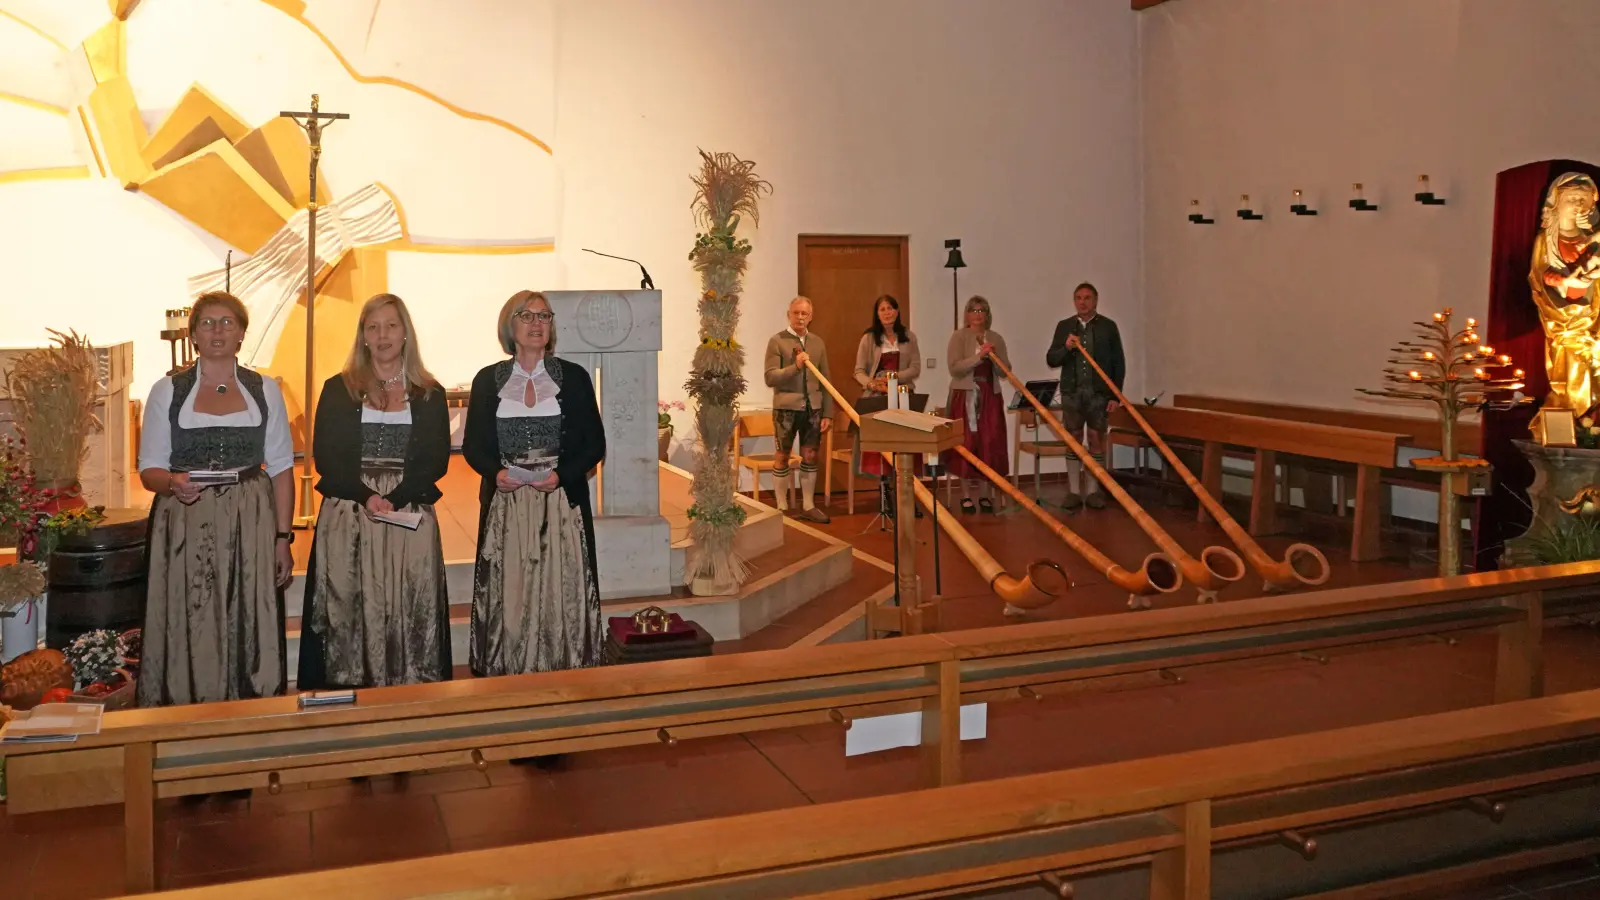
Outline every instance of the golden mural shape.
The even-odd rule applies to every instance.
[[[1592,178],[1581,173],[1565,173],[1554,181],[1548,191],[1541,213],[1540,231],[1534,241],[1529,281],[1545,337],[1545,362],[1550,388],[1543,410],[1568,410],[1581,417],[1595,404],[1594,380],[1597,367],[1597,330],[1600,326],[1600,291],[1595,284],[1600,277],[1600,232],[1596,226],[1596,205],[1600,192]]]

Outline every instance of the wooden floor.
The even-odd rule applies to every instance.
[[[235,800],[213,798],[200,804],[164,803],[161,807],[162,886],[177,887],[608,831],[913,789],[920,771],[911,750],[845,760],[839,729],[819,727],[583,754],[556,772],[504,765],[356,782],[334,782]],[[990,706],[989,737],[964,747],[966,775],[984,779],[1132,758],[1474,706],[1492,700],[1494,644],[1487,636],[1472,636],[1453,646],[1427,641],[1335,652],[1327,665],[1290,656],[1184,670],[1185,684],[1136,681],[1121,687]],[[0,896],[10,900],[105,897],[119,893],[123,877],[121,807],[0,818]],[[1070,595],[1037,615],[1055,617],[1123,612],[1125,599],[1023,513],[963,517],[971,532],[1013,569],[1044,555],[1063,564],[1079,584]],[[1590,862],[1430,897],[1566,900],[1600,897],[1600,869]],[[1600,629],[1576,624],[1549,631],[1546,659],[1549,692],[1600,687]],[[946,543],[941,551],[948,628],[999,623],[999,606],[966,562]],[[1077,513],[1066,520],[1123,565],[1135,564],[1151,546],[1120,511]],[[834,523],[821,529],[886,560],[891,554],[888,532],[867,531],[869,513],[845,517],[841,495]],[[1333,584],[1368,583],[1427,574],[1392,562],[1350,565],[1340,549],[1323,547],[1335,564]],[[1151,508],[1190,550],[1221,539],[1215,529],[1197,526],[1187,511]],[[932,585],[930,522],[923,520],[920,564]],[[812,605],[846,607],[859,598],[851,592],[831,592]],[[1248,596],[1260,586],[1246,582],[1223,594]],[[884,585],[889,579],[881,568],[857,561]],[[755,648],[759,635],[742,643],[722,650]],[[1193,603],[1190,589],[1166,603]]]

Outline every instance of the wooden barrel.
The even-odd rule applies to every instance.
[[[122,631],[142,626],[146,596],[148,510],[106,508],[106,519],[85,535],[65,538],[51,555],[48,571],[49,596],[46,614],[46,646],[62,650],[80,634],[104,628]]]

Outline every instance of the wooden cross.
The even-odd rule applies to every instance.
[[[321,139],[324,123],[349,118],[347,113],[321,112],[319,95],[313,93],[309,112],[282,111],[279,116],[291,118],[306,132],[310,149],[309,172],[307,255],[307,270],[305,296],[306,314],[306,369],[303,402],[305,421],[305,463],[301,485],[300,515],[295,524],[309,529],[315,524],[314,499],[312,495],[314,403],[315,393],[314,315],[315,281],[318,267],[316,254],[317,190],[317,173],[322,148]]]

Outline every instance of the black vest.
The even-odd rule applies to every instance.
[[[169,413],[172,447],[169,468],[175,472],[215,469],[236,469],[258,467],[263,464],[266,425],[269,412],[264,393],[262,375],[241,367],[236,370],[237,381],[254,398],[261,415],[261,423],[255,426],[235,426],[188,429],[179,426],[179,414],[190,393],[197,388],[198,366],[192,366],[172,376],[173,392]]]

